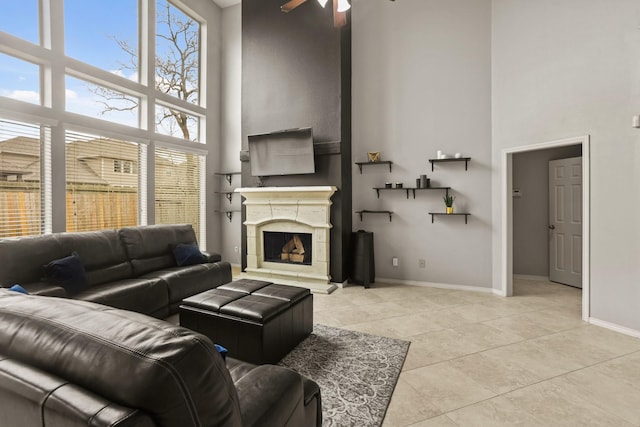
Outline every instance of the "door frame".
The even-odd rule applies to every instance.
[[[583,221],[582,226],[583,239],[582,252],[582,320],[588,321],[590,314],[590,135],[583,136],[575,137],[529,145],[503,149],[501,156],[501,214],[502,218],[501,225],[502,229],[500,273],[500,293],[508,297],[513,295],[513,200],[512,196],[513,190],[513,154],[572,145],[582,145],[582,217]]]

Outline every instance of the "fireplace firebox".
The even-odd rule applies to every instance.
[[[268,262],[289,263],[303,265],[311,265],[312,261],[312,233],[306,233],[274,232],[268,231],[263,231],[264,252],[264,261]]]

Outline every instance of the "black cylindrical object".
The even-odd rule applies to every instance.
[[[353,232],[351,238],[351,249],[352,256],[351,261],[350,282],[363,285],[365,288],[369,288],[369,285],[375,281],[375,271],[373,233],[361,230],[357,232]]]

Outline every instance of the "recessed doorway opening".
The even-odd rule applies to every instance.
[[[589,303],[590,299],[589,284],[589,267],[590,263],[589,254],[590,241],[589,228],[590,221],[589,212],[590,203],[589,198],[590,167],[589,156],[589,135],[572,138],[502,150],[502,174],[501,209],[502,213],[501,272],[501,286],[500,293],[506,296],[513,296],[514,256],[514,194],[517,198],[519,188],[514,188],[514,156],[538,151],[578,145],[582,152],[582,188],[580,194],[582,198],[582,206],[581,210],[582,228],[581,268],[582,278],[582,317],[586,322],[589,317]]]

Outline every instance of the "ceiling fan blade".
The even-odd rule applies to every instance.
[[[335,28],[339,28],[347,24],[347,17],[346,12],[340,12],[336,9],[338,9],[338,0],[333,0],[333,8],[334,26]]]
[[[296,8],[307,1],[308,0],[290,0],[290,1],[281,6],[281,11],[284,12],[289,12]]]

